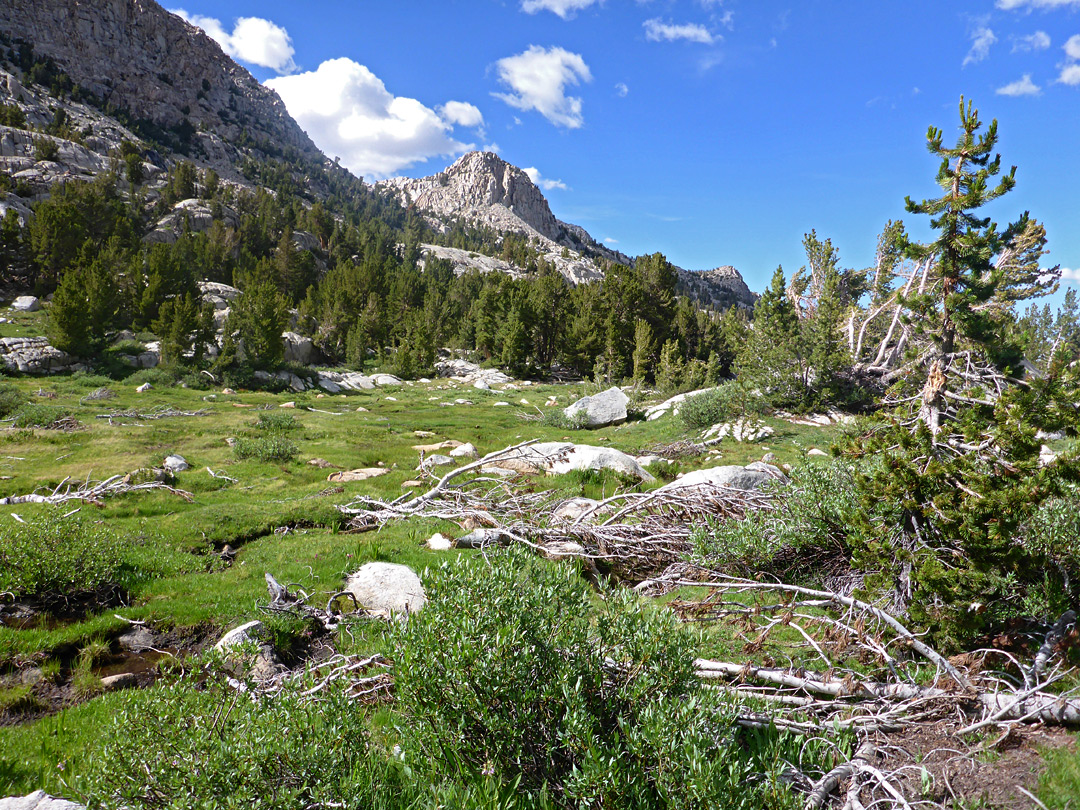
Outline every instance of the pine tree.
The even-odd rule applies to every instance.
[[[921,337],[909,361],[910,373],[893,392],[895,407],[850,447],[849,455],[864,460],[857,482],[863,507],[853,548],[854,563],[866,572],[865,585],[874,597],[886,594],[916,622],[935,633],[939,643],[963,645],[1021,611],[1024,604],[1051,604],[1064,583],[1042,550],[1020,543],[1021,529],[1043,502],[1065,493],[1080,476],[1080,466],[1074,456],[1061,456],[1054,465],[1040,466],[1036,429],[1077,425],[1078,371],[1058,362],[1044,377],[1024,383],[1007,374],[1018,334],[994,305],[1005,289],[1017,290],[1009,271],[1009,253],[1017,248],[1017,238],[1031,233],[1027,216],[1000,234],[991,219],[977,217],[971,212],[1013,188],[1015,168],[992,188],[988,181],[1000,172],[1000,157],[991,155],[998,134],[995,121],[983,133],[976,110],[960,101],[961,135],[955,148],[944,149],[940,130],[931,127],[927,140],[931,153],[942,158],[937,180],[946,192],[941,198],[908,204],[909,211],[929,214],[939,237],[929,246],[906,245],[909,255],[933,262],[933,283],[907,301]]]

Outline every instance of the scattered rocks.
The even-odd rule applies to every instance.
[[[10,370],[34,374],[58,373],[86,369],[85,365],[81,363],[74,357],[50,345],[44,337],[8,337],[0,339],[0,362]]]
[[[633,457],[612,448],[573,444],[566,442],[544,442],[520,448],[483,466],[483,471],[506,470],[527,474],[562,474],[575,470],[601,470],[608,469],[646,481],[656,480]]]
[[[436,371],[439,376],[464,383],[472,384],[477,388],[488,389],[492,385],[508,383],[513,379],[497,369],[483,368],[476,364],[459,358],[451,358],[436,362]]]
[[[680,394],[676,395],[657,405],[652,406],[644,411],[645,417],[647,421],[652,421],[661,417],[670,411],[674,416],[680,412],[678,406],[686,400],[693,397],[715,390],[715,388],[706,388]]]
[[[595,428],[622,422],[627,418],[627,406],[629,399],[625,393],[617,387],[613,387],[603,392],[592,396],[586,396],[564,409],[564,414],[569,420],[583,419],[586,427]]]
[[[761,421],[747,418],[742,418],[732,422],[714,425],[705,431],[702,438],[706,441],[713,439],[720,440],[729,436],[738,442],[756,442],[774,435],[775,430]]]
[[[408,566],[383,562],[372,562],[366,564],[348,577],[344,589],[352,594],[363,608],[371,612],[389,617],[418,612],[426,603],[426,595],[419,577]]]
[[[360,468],[351,470],[332,473],[328,475],[327,481],[333,483],[344,483],[362,481],[386,474],[390,471],[385,468],[373,467],[375,468]]]

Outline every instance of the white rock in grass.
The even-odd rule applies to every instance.
[[[436,533],[426,540],[426,546],[429,550],[436,551],[446,551],[452,549],[452,541],[440,533]]]
[[[0,810],[86,810],[84,805],[51,796],[40,789],[25,796],[0,798]]]
[[[448,454],[453,458],[463,458],[474,459],[478,458],[478,452],[474,445],[469,442],[451,450]]]
[[[9,308],[15,311],[36,312],[41,308],[39,299],[34,296],[18,296],[12,303]]]
[[[163,464],[164,468],[174,473],[184,471],[191,468],[185,458],[177,454],[173,454],[165,457]]]
[[[152,383],[146,382],[135,389],[137,393],[145,393],[153,388]]]
[[[807,456],[823,457],[827,457],[828,453],[818,448],[812,448],[807,451]]]
[[[344,588],[354,595],[360,605],[368,611],[390,615],[400,615],[418,612],[426,603],[426,595],[419,577],[408,566],[383,562],[372,562],[366,564],[348,577]]]
[[[625,421],[627,417],[628,396],[618,387],[612,387],[607,390],[592,396],[586,396],[564,409],[564,415],[569,419],[573,420],[577,417],[583,419],[585,426],[593,428],[600,427]]]

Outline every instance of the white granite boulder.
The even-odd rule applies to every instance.
[[[369,562],[348,577],[345,583],[345,590],[351,593],[362,607],[370,612],[381,613],[391,616],[418,612],[426,603],[427,599],[420,579],[413,570],[404,565],[382,562]]]

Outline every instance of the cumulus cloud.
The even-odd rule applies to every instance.
[[[484,122],[482,113],[477,107],[467,102],[449,101],[438,108],[440,116],[444,121],[452,125],[458,125],[468,127],[482,127]]]
[[[615,92],[618,97],[623,98],[627,96],[629,92],[629,88],[626,84],[622,82],[618,82],[615,86]]]
[[[1016,97],[1020,96],[1039,95],[1041,91],[1039,87],[1032,82],[1030,74],[1024,74],[1021,79],[1012,82],[997,89],[996,93],[1000,95]]]
[[[1039,51],[1048,49],[1051,44],[1051,40],[1049,36],[1046,32],[1039,30],[1030,35],[1014,38],[1013,52]]]
[[[1068,39],[1063,47],[1067,57],[1072,60],[1080,60],[1080,34],[1072,36]]]
[[[1080,86],[1080,64],[1069,64],[1062,68],[1061,72],[1057,80],[1060,83],[1072,86]]]
[[[659,18],[652,18],[643,23],[647,41],[668,41],[685,40],[705,44],[713,44],[717,38],[707,29],[702,25],[690,23],[683,24],[665,23]]]
[[[1080,8],[1080,0],[997,0],[996,4],[999,9],[1006,10],[1030,10],[1034,9],[1045,10],[1050,10],[1062,8]]]
[[[279,93],[290,113],[325,153],[340,157],[342,164],[357,174],[383,178],[431,157],[456,155],[473,147],[452,138],[453,121],[445,117],[447,108],[456,119],[475,120],[480,111],[462,102],[448,102],[442,107],[443,115],[414,99],[394,96],[368,68],[348,58],[324,61],[317,70],[268,80],[266,84]]]
[[[1071,269],[1061,267],[1063,268],[1059,268],[1060,272],[1060,279],[1064,282],[1080,283],[1080,269]]]
[[[966,67],[968,64],[983,61],[989,54],[991,46],[997,42],[997,37],[990,28],[983,26],[975,29],[971,36],[972,40],[972,45],[962,64]]]
[[[514,108],[526,111],[535,110],[555,125],[573,129],[583,125],[582,98],[567,95],[567,88],[592,79],[590,69],[581,56],[559,47],[545,48],[534,45],[522,53],[501,59],[495,64],[499,81],[513,92],[492,94]]]
[[[528,176],[534,185],[544,190],[549,191],[554,189],[565,190],[569,190],[569,187],[563,181],[543,178],[538,170],[534,167],[528,167],[522,169]]]
[[[220,20],[211,17],[189,13],[182,9],[173,9],[172,12],[201,29],[219,44],[224,52],[231,57],[240,61],[272,69],[282,75],[297,70],[293,59],[294,51],[291,39],[285,29],[266,19],[255,17],[242,17],[236,20],[231,34],[226,31]]]
[[[526,13],[533,14],[543,10],[550,11],[565,20],[570,19],[575,16],[578,11],[583,10],[603,0],[522,0],[521,7]]]
[[[614,245],[618,244],[619,240],[611,237],[607,237],[603,240],[605,244]]]

